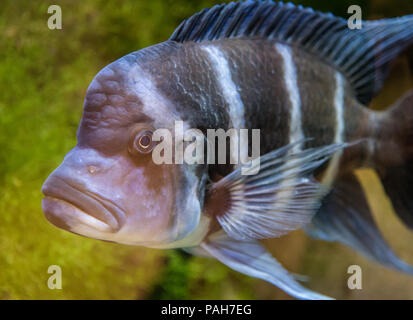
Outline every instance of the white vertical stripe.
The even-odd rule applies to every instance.
[[[142,103],[142,112],[154,119],[154,126],[160,128],[166,127],[171,129],[174,128],[175,121],[181,121],[181,118],[177,112],[176,108],[172,102],[168,100],[158,88],[155,82],[150,74],[144,70],[136,63],[131,66],[129,62],[121,60],[114,62],[116,68],[122,69],[127,74],[125,86],[124,90],[128,93],[128,91],[132,91],[131,93],[135,94]],[[188,124],[184,122],[184,130],[190,128]],[[164,117],[167,113],[168,117]]]
[[[335,91],[334,102],[336,125],[335,132],[334,143],[342,143],[344,140],[344,131],[345,127],[344,120],[344,114],[343,110],[344,106],[344,82],[343,77],[340,72],[336,72],[335,77],[335,83],[336,87]],[[327,185],[327,187],[331,185],[336,175],[339,168],[339,161],[342,154],[342,150],[336,152],[330,161],[323,178],[321,182]]]
[[[275,47],[281,56],[283,60],[284,72],[284,78],[287,91],[289,95],[291,105],[290,118],[290,143],[298,141],[304,139],[304,135],[302,130],[301,107],[301,102],[297,80],[297,75],[295,66],[293,61],[291,49],[287,46],[283,44],[277,43]],[[297,148],[301,148],[298,145]]]
[[[282,57],[283,63],[284,78],[287,94],[288,92],[291,106],[290,113],[290,132],[289,130],[290,137],[289,142],[293,143],[304,139],[304,135],[302,129],[301,106],[301,102],[297,79],[297,74],[295,65],[293,59],[291,48],[283,44],[277,43],[274,47]],[[288,209],[291,201],[294,197],[294,190],[287,186],[298,177],[290,177],[280,183],[280,190],[282,190],[284,186],[286,191],[281,191],[277,195],[278,198],[290,199],[290,201],[286,201],[285,205],[285,209]],[[301,145],[297,144],[290,152],[299,152],[301,149]],[[281,207],[281,203],[277,206]],[[301,164],[297,164],[298,167]]]
[[[229,107],[229,114],[232,128],[237,129],[239,139],[239,129],[245,128],[245,109],[237,88],[232,79],[231,72],[227,59],[221,50],[214,45],[201,47],[206,52],[217,77],[217,80],[222,91],[224,97]],[[240,146],[240,155],[239,161],[246,159],[248,149],[244,146]],[[237,155],[231,155],[231,159],[238,158]]]
[[[335,100],[336,116],[336,120],[337,128],[335,136],[335,142],[338,143],[342,143],[344,140],[344,128],[345,130],[344,123],[344,84],[343,77],[340,72],[336,72],[335,79],[336,83]]]

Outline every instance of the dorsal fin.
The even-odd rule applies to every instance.
[[[360,102],[368,104],[374,96],[381,88],[389,69],[390,62],[404,49],[413,42],[413,15],[397,18],[372,21],[363,21],[362,29],[349,29],[347,20],[289,3],[275,2],[271,0],[263,1],[234,2],[215,6],[209,9],[205,9],[186,20],[176,29],[169,40],[179,42],[193,42],[212,41],[227,38],[268,39],[294,45],[316,55],[322,60],[332,65],[347,78]]]

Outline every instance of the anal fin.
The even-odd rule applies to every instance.
[[[354,174],[349,174],[339,178],[335,185],[328,195],[323,199],[322,204],[319,210],[312,220],[311,224],[305,227],[305,231],[312,237],[328,241],[336,241],[346,245],[363,254],[368,258],[387,266],[409,274],[413,274],[413,267],[400,259],[394,252],[383,237],[377,226],[372,215],[361,186]]]

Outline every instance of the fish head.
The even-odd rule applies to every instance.
[[[173,123],[177,118],[170,103],[161,96],[147,74],[129,57],[124,57],[101,70],[90,84],[86,94],[82,119],[77,134],[77,144],[65,157],[62,163],[47,179],[42,188],[44,196],[42,207],[47,219],[56,226],[77,234],[93,238],[127,244],[151,247],[162,247],[184,238],[197,228],[200,219],[202,203],[201,191],[204,186],[200,167],[183,164],[157,164],[153,161],[152,152],[156,143],[152,139],[153,132],[159,128],[172,129]]]

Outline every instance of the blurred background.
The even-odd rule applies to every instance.
[[[203,0],[139,0],[133,1],[81,0],[49,1],[2,0],[0,8],[0,299],[277,299],[289,297],[277,288],[262,281],[244,276],[211,259],[192,257],[175,250],[158,250],[127,246],[87,239],[56,228],[47,222],[41,210],[41,184],[76,142],[76,131],[81,115],[84,95],[88,85],[96,73],[107,64],[132,51],[166,40],[183,19],[203,8],[222,2]],[[413,299],[413,278],[372,263],[340,244],[311,240],[300,230],[280,239],[269,240],[264,243],[286,267],[295,273],[309,276],[306,287],[340,299]],[[375,173],[367,170],[361,170],[357,174],[366,190],[371,207],[382,231],[397,253],[413,265],[413,233],[406,229],[394,214]],[[363,8],[363,19],[389,17],[413,13],[413,2],[409,0],[353,0],[349,1],[311,0],[294,2],[346,17],[348,5],[357,4]],[[372,102],[375,109],[385,108],[404,92],[413,87],[413,81],[406,57],[400,57],[383,92]],[[349,290],[347,286],[347,267],[354,264],[361,265],[363,272],[363,290]],[[62,7],[63,30],[49,30],[47,8],[54,3]],[[50,290],[47,286],[49,265],[61,265],[63,275],[62,290]]]

